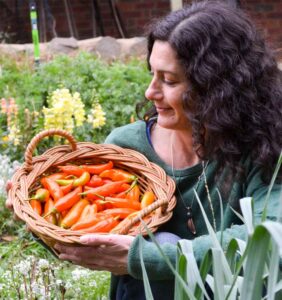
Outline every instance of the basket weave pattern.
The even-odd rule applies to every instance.
[[[157,200],[152,204],[139,212],[137,216],[133,218],[120,230],[119,234],[127,234],[131,235],[146,234],[147,231],[142,224],[134,225],[143,217],[147,227],[153,232],[162,224],[166,222],[171,218],[173,209],[176,203],[176,199],[174,195],[175,187],[175,183],[171,178],[167,176],[163,169],[153,163],[149,162],[145,156],[136,151],[119,147],[114,145],[98,144],[87,142],[76,142],[70,134],[62,130],[53,129],[41,132],[33,138],[26,150],[25,157],[25,161],[21,168],[17,170],[12,179],[12,187],[8,195],[13,204],[16,215],[21,219],[26,222],[31,231],[33,232],[52,248],[56,241],[67,243],[75,243],[80,244],[79,237],[83,234],[83,230],[78,232],[64,229],[47,222],[44,218],[35,213],[27,200],[30,196],[32,189],[37,186],[41,176],[57,171],[56,166],[63,165],[67,163],[79,164],[83,162],[99,163],[111,160],[116,167],[124,169],[139,177],[138,183],[142,192],[150,188],[155,194]],[[33,152],[42,138],[58,134],[69,141],[70,145],[63,145],[54,147],[48,150],[41,155],[36,157],[32,157]]]

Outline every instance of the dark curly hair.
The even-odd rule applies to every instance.
[[[239,161],[243,155],[250,155],[253,161],[262,168],[265,181],[270,179],[282,148],[282,87],[281,72],[278,67],[273,54],[267,47],[264,40],[244,12],[220,1],[203,1],[195,3],[180,10],[172,12],[162,19],[153,23],[149,28],[148,39],[148,64],[155,40],[167,41],[176,52],[179,60],[184,67],[191,88],[183,97],[184,107],[193,129],[194,146],[199,156],[204,159],[210,159],[218,161],[220,169],[225,165],[229,165],[234,172],[240,170]],[[154,106],[145,116],[145,120],[156,113]]]

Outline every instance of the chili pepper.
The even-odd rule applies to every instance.
[[[82,187],[80,186],[75,189],[61,198],[56,202],[55,201],[54,207],[51,212],[52,213],[63,212],[61,211],[66,210],[70,208],[80,200],[80,195],[82,191]]]
[[[59,169],[65,173],[69,175],[74,175],[78,177],[82,175],[86,170],[81,166],[75,165],[67,165],[65,166],[58,166]]]
[[[42,214],[42,209],[41,202],[38,200],[30,200],[30,202],[29,202],[32,208],[37,214],[41,216]]]
[[[71,227],[79,218],[83,210],[89,203],[86,199],[82,199],[79,201],[74,205],[71,208],[67,214],[63,219],[60,225],[61,227],[66,229]]]
[[[100,177],[98,175],[94,174],[91,178],[89,182],[85,184],[87,185],[86,186],[92,187],[96,187],[101,186],[105,184],[104,180]]]
[[[140,189],[138,185],[136,183],[133,188],[126,193],[126,198],[130,200],[130,201],[134,201],[139,202],[140,196]]]
[[[151,191],[146,191],[143,196],[141,200],[141,209],[142,209],[148,206],[154,202],[155,198],[155,196],[153,192]]]
[[[40,188],[38,190],[37,188],[35,195],[29,199],[32,200],[37,200],[41,202],[45,202],[49,199],[50,195],[49,191],[46,189]]]
[[[90,176],[89,172],[85,171],[85,173],[84,171],[80,177],[73,180],[63,179],[56,180],[57,183],[62,186],[68,185],[72,183],[73,185],[73,187],[82,186],[86,184],[90,180]]]
[[[71,229],[72,230],[76,231],[77,230],[81,230],[85,228],[88,228],[93,226],[102,220],[103,220],[108,217],[104,215],[102,215],[99,213],[94,213],[96,214],[89,213],[89,215],[83,220],[79,221],[72,226]]]
[[[53,180],[62,179],[66,177],[68,175],[65,173],[61,173],[62,172],[58,173],[55,173],[48,176],[46,177]]]
[[[73,187],[73,183],[72,182],[69,184],[64,186],[60,186],[61,190],[62,190],[64,195],[65,195],[71,191]]]
[[[99,199],[104,199],[105,196],[108,196],[112,194],[115,194],[123,183],[126,183],[123,181],[120,181],[116,182],[112,182],[99,187],[93,188],[84,192],[85,193],[81,193],[81,195],[86,195],[86,198],[90,200],[95,200],[101,198]]]
[[[95,204],[88,204],[83,210],[79,218],[75,223],[76,224],[80,222],[84,222],[88,217],[93,216],[97,213],[97,205]]]
[[[133,201],[126,199],[121,198],[105,197],[105,200],[99,200],[102,201],[105,203],[109,203],[115,208],[131,208],[135,210],[140,210],[141,208],[140,202],[136,201]],[[99,201],[98,199],[97,202]]]
[[[44,216],[45,216],[44,219],[48,222],[52,224],[57,224],[57,218],[55,214],[53,213],[50,214],[50,213],[52,210],[54,206],[54,202],[50,197],[46,202],[44,206],[44,214],[43,212]],[[48,215],[47,218],[45,215]]]
[[[116,169],[114,168],[112,169],[103,171],[103,172],[98,175],[102,178],[109,178],[114,181],[117,181],[126,180],[126,182],[131,182],[135,180],[136,180],[137,177],[135,175],[131,174],[130,173],[120,169]]]
[[[103,211],[102,213],[106,215],[110,215],[116,217],[120,217],[118,218],[123,219],[125,218],[129,215],[137,211],[131,208],[111,208],[113,209],[108,209]]]
[[[91,165],[86,165],[88,164],[82,165],[83,168],[91,174],[95,174],[99,175],[102,172],[106,170],[112,169],[113,167],[113,162],[111,161],[108,162],[103,164]]]
[[[98,233],[96,232],[104,233],[108,232],[116,226],[117,226],[119,222],[118,222],[117,218],[111,216],[111,217],[108,218],[100,221],[96,224],[95,225],[88,228],[83,229],[83,232],[90,233]]]
[[[53,180],[47,177],[45,177],[41,179],[41,182],[44,187],[44,188],[49,190],[50,194],[56,203],[60,198],[62,198],[64,195],[62,190],[61,190],[59,185]]]

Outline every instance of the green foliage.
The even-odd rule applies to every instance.
[[[4,115],[0,113],[0,151],[3,153],[9,153],[12,159],[21,159],[28,143],[35,134],[43,130],[44,119],[41,111],[43,106],[47,106],[47,98],[53,91],[61,87],[68,88],[71,93],[79,92],[82,100],[85,106],[86,113],[89,112],[94,101],[98,100],[106,114],[106,125],[99,129],[94,129],[87,121],[81,128],[76,128],[73,134],[78,141],[92,141],[98,143],[102,142],[109,133],[116,127],[129,123],[132,115],[136,118],[135,111],[135,105],[144,99],[144,92],[150,79],[145,62],[134,58],[126,62],[118,61],[107,63],[88,53],[81,52],[75,57],[71,57],[63,55],[55,57],[53,60],[42,63],[36,71],[24,56],[16,61],[6,56],[0,56],[1,73],[0,88],[0,97],[9,98],[13,97],[19,107],[20,131],[22,142],[16,147],[11,143],[3,141],[3,137],[7,136],[7,123]],[[25,109],[29,109],[30,112],[36,111],[40,114],[35,118],[31,113],[29,117],[26,116]],[[45,149],[54,145],[49,142],[43,142]]]

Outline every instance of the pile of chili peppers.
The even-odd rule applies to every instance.
[[[138,177],[124,170],[115,167],[112,161],[100,164],[91,164],[58,166],[59,171],[50,175],[42,177],[40,181],[40,185],[29,200],[30,204],[34,211],[51,223],[66,229],[90,233],[103,232],[117,232],[123,225],[126,220],[135,216],[142,209],[149,205],[155,200],[155,196],[153,192],[148,190],[141,195],[141,191],[138,184]]]

